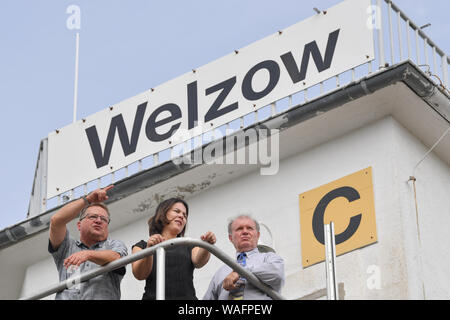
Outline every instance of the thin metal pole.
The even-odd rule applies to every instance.
[[[383,26],[382,15],[382,0],[377,0],[377,9],[378,7],[376,14],[378,15],[377,20],[379,22],[378,29],[378,42],[379,62],[379,69],[383,68],[385,65],[385,56],[384,49],[385,51],[384,44],[383,33],[383,29],[382,24]]]
[[[330,221],[330,224],[324,225],[325,245],[326,267],[327,292],[328,300],[338,300],[338,291],[336,277],[335,259],[336,260],[335,246],[334,223]]]
[[[438,72],[437,69],[436,51],[436,47],[434,45],[432,49],[433,55],[433,72],[436,74]]]
[[[399,52],[399,62],[401,62],[403,58],[403,47],[402,40],[401,23],[401,16],[399,11],[397,14],[397,30],[398,34]],[[391,4],[391,9],[392,7],[392,2]]]
[[[448,59],[446,55],[443,55],[441,60],[442,66],[442,74],[443,82],[445,87],[448,87],[448,62],[447,64]]]
[[[77,106],[78,86],[78,79],[79,59],[79,34],[77,31],[76,36],[76,44],[75,63],[75,71],[74,90],[74,94],[73,113],[73,120],[74,124],[76,122],[77,114]]]
[[[411,59],[411,50],[410,33],[410,22],[408,19],[406,22],[406,31],[407,39],[408,55],[408,59]]]
[[[165,300],[165,250],[163,247],[159,247],[156,251],[157,260],[156,271],[156,300]]]
[[[417,65],[420,65],[420,57],[419,40],[419,31],[417,28],[415,31],[415,39],[416,49],[416,53]]]
[[[391,2],[389,2],[388,7],[388,11],[389,29],[390,46],[391,64],[392,66],[394,63],[394,46],[393,31],[392,20],[392,16],[391,12],[392,10],[392,6]]]

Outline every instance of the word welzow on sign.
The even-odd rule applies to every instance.
[[[328,10],[326,15],[317,15],[208,64],[145,92],[114,105],[84,119],[49,134],[48,139],[49,146],[48,165],[47,199],[131,164],[139,160],[173,146],[172,136],[180,129],[193,131],[200,122],[209,130],[216,128],[274,102],[374,59],[373,31],[367,27],[369,0],[348,0]],[[192,137],[187,134],[185,141]]]

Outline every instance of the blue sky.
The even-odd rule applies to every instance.
[[[130,1],[108,0],[38,0],[1,0],[0,5],[0,90],[2,121],[0,128],[2,147],[0,168],[2,205],[0,212],[0,230],[26,219],[40,141],[52,131],[72,123],[75,49],[75,31],[66,28],[67,15],[66,10],[69,5],[78,5],[81,11],[78,110],[78,119],[92,114],[219,58],[311,16],[315,14],[313,7],[325,9],[336,4],[341,0],[234,0],[221,1],[205,0],[134,0]],[[450,0],[395,0],[396,4],[418,25],[433,24],[424,30],[435,43],[448,54],[450,50],[450,25],[448,17]]]

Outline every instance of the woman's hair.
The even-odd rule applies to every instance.
[[[149,235],[157,234],[161,234],[165,226],[171,222],[167,218],[167,213],[173,205],[177,203],[181,203],[185,206],[186,210],[186,219],[187,221],[188,213],[189,209],[187,203],[183,200],[179,198],[170,198],[160,203],[156,209],[155,215],[151,217],[148,221],[149,229]],[[185,232],[186,224],[181,233],[176,236],[178,237],[183,237]]]

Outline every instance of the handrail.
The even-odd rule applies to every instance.
[[[149,248],[144,249],[138,252],[121,258],[111,262],[104,266],[89,271],[51,286],[36,293],[20,299],[21,300],[31,300],[40,299],[49,295],[63,290],[74,285],[91,279],[101,274],[113,271],[130,263],[146,257],[156,252],[158,248],[163,248],[172,247],[183,245],[192,245],[206,249],[238,273],[243,276],[253,285],[265,293],[274,300],[284,300],[284,297],[274,290],[260,281],[255,275],[244,268],[227,255],[217,247],[201,240],[185,237],[167,240]]]
[[[402,18],[406,21],[409,21],[409,25],[413,30],[417,30],[419,35],[424,39],[426,39],[429,45],[436,48],[436,52],[440,55],[445,57],[447,61],[447,63],[450,63],[450,56],[447,56],[445,52],[441,49],[423,32],[421,28],[416,25],[392,0],[384,0],[389,6],[389,3],[394,11],[399,13]]]

